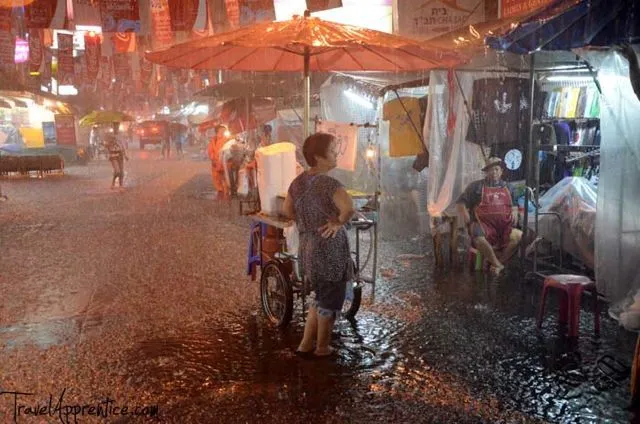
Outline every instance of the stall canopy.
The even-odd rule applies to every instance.
[[[636,0],[582,0],[576,1],[558,0],[521,22],[513,29],[506,34],[487,37],[486,42],[489,47],[498,50],[524,54],[540,50],[568,50],[585,46],[604,47],[622,44],[640,44],[640,3]]]
[[[636,0],[580,0],[576,1],[557,1],[528,19],[524,20],[508,33],[501,36],[487,37],[486,43],[494,49],[521,54],[527,54],[541,51],[574,51],[587,61],[597,72],[597,80],[601,88],[601,101],[600,124],[602,137],[595,237],[595,267],[598,290],[614,303],[620,302],[628,296],[633,296],[640,288],[640,277],[637,272],[637,247],[640,243],[640,216],[629,211],[638,210],[640,199],[640,186],[636,183],[640,177],[640,144],[636,136],[640,131],[640,104],[635,96],[629,77],[629,62],[614,49],[621,44],[640,44],[640,3]],[[609,47],[608,51],[594,51],[593,47]],[[536,60],[541,53],[535,53]]]

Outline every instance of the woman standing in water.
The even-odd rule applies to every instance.
[[[284,205],[284,212],[290,219],[295,219],[300,235],[299,255],[305,277],[315,292],[315,299],[309,308],[303,338],[296,352],[299,356],[329,356],[333,352],[329,345],[335,320],[343,305],[346,289],[346,283],[353,278],[353,267],[345,225],[354,214],[353,201],[341,183],[326,174],[336,166],[337,157],[335,136],[323,133],[316,133],[306,138],[303,148],[303,154],[307,163],[311,168],[301,174],[291,183]]]

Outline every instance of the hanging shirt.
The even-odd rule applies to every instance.
[[[482,144],[493,145],[493,144],[521,142],[527,138],[530,112],[529,80],[521,78],[489,78],[473,81],[472,105],[475,127],[470,125],[466,140]],[[541,106],[545,100],[539,98]]]
[[[399,99],[392,100],[384,104],[383,109],[383,119],[389,121],[389,154],[391,157],[414,156],[424,151],[420,137],[411,122],[412,119],[418,131],[421,131],[421,110],[419,98],[403,97],[402,102],[409,113],[409,115],[405,111]],[[408,117],[411,116],[411,121]]]

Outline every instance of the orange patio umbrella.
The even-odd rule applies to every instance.
[[[219,69],[245,71],[304,71],[304,121],[305,138],[309,132],[310,85],[309,72],[317,71],[412,71],[452,67],[466,60],[460,54],[437,48],[432,48],[427,44],[407,38],[368,29],[326,21],[313,17],[307,11],[303,17],[297,16],[290,20],[277,22],[263,22],[231,31],[175,45],[163,50],[147,53],[146,57],[152,62],[170,67],[196,69]]]

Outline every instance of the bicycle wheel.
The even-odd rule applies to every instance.
[[[358,283],[353,281],[346,284],[352,284],[353,288],[351,296],[349,293],[349,289],[347,289],[347,295],[343,304],[342,314],[345,318],[350,319],[354,318],[358,311],[360,307],[362,298],[362,286]]]
[[[286,327],[292,318],[293,306],[293,296],[292,285],[288,276],[282,271],[279,262],[271,261],[262,267],[262,273],[260,282],[261,290],[261,300],[263,309],[268,319],[276,326],[281,328]]]

